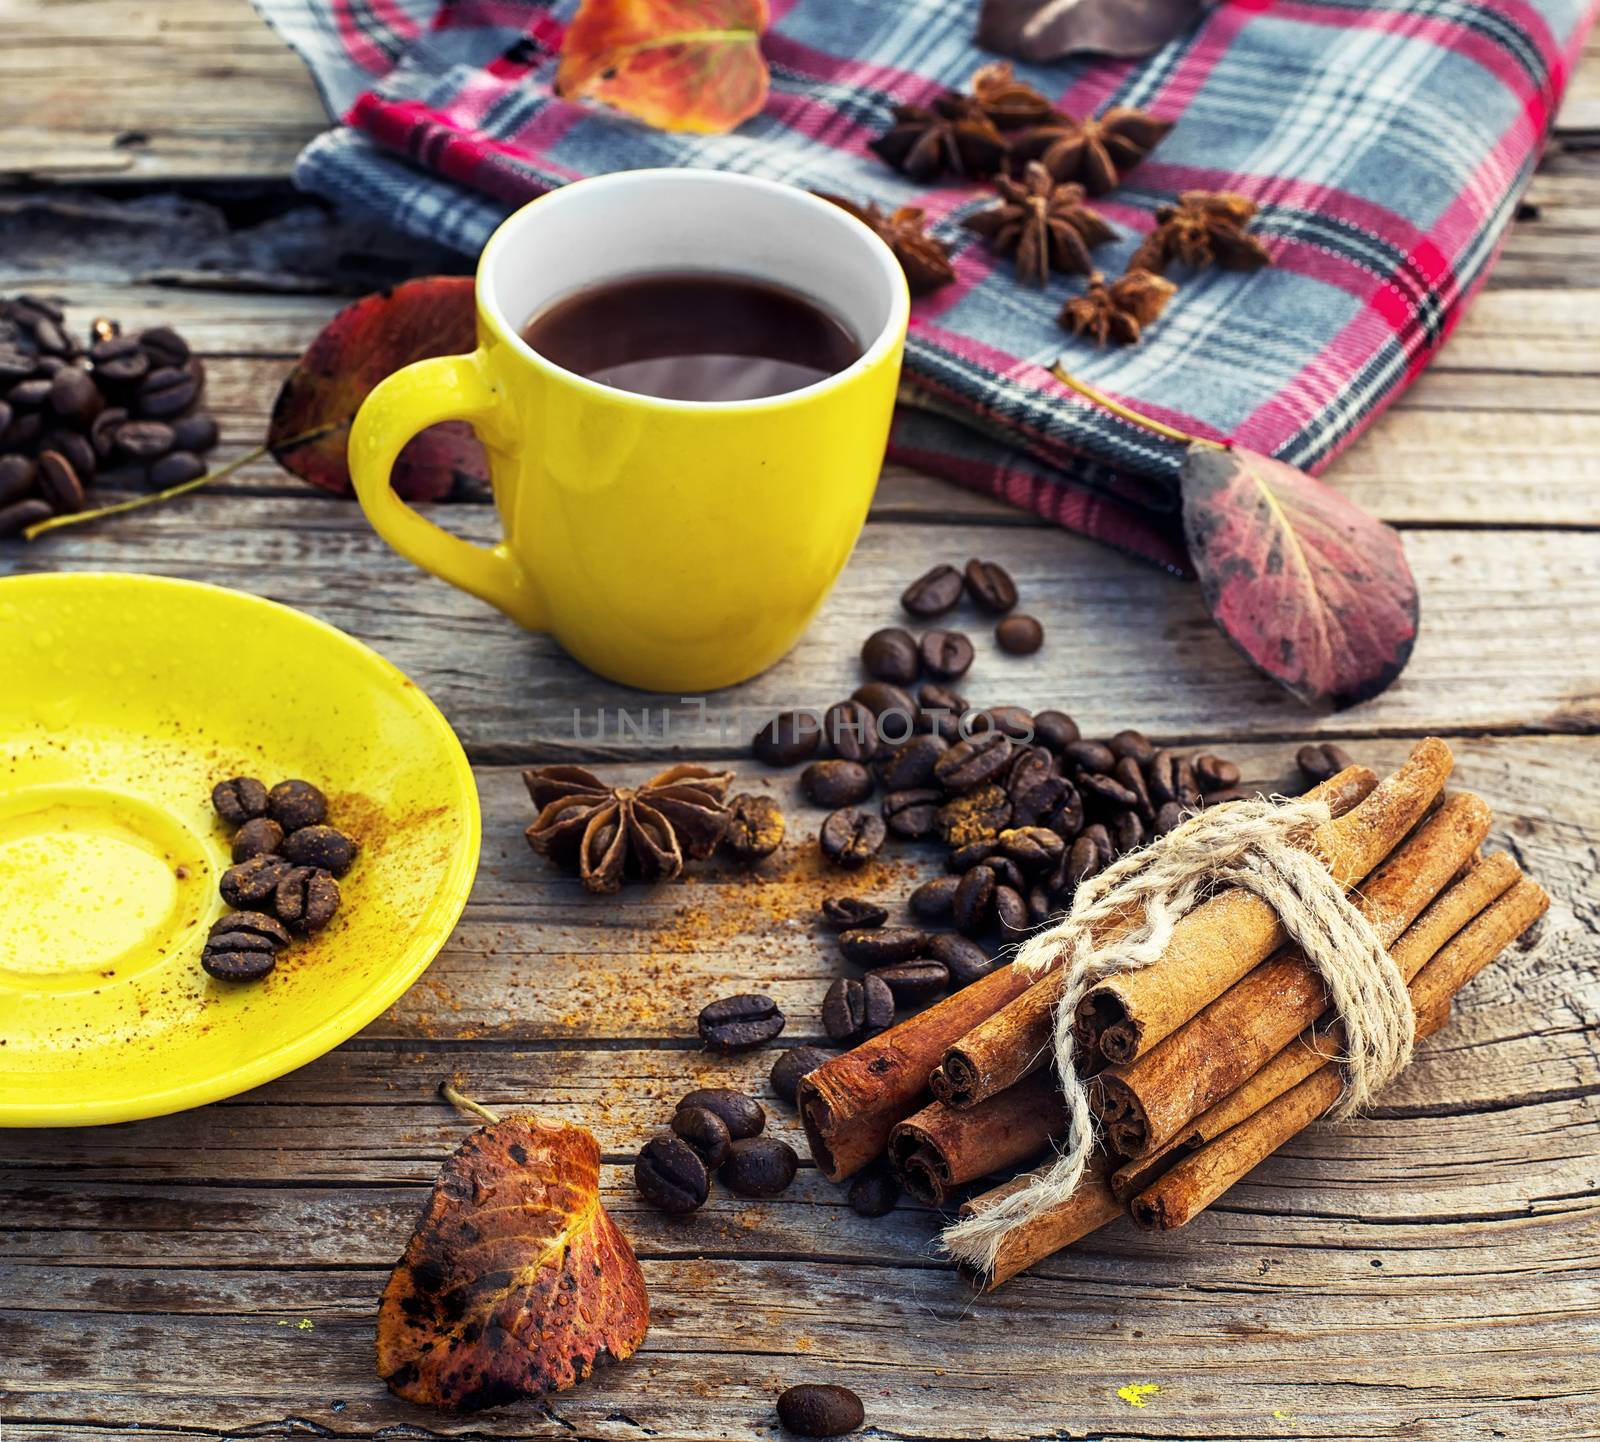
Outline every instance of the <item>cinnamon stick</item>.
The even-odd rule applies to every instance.
[[[798,1109],[814,1161],[829,1181],[840,1182],[883,1153],[894,1126],[918,1110],[926,1094],[929,1074],[949,1044],[1017,996],[1032,980],[1007,965],[844,1054],[834,1058],[802,1079],[797,1094]]]
[[[1025,1226],[1016,1229],[1003,1240],[993,1270],[984,1275],[963,1264],[962,1273],[979,1291],[992,1291],[1029,1266],[1092,1233],[1126,1211],[1113,1194],[1108,1183],[1110,1162],[1103,1152],[1092,1158],[1072,1199]],[[1035,1174],[1028,1173],[965,1202],[959,1212],[963,1218],[979,1215],[1032,1183]]]
[[[1183,1127],[1177,1135],[1159,1149],[1123,1163],[1111,1174],[1111,1189],[1120,1200],[1129,1201],[1179,1160],[1247,1119],[1343,1052],[1346,1041],[1342,1026],[1335,1021],[1304,1032],[1225,1098]],[[1497,853],[1479,862],[1462,875],[1428,907],[1389,950],[1408,985],[1441,947],[1518,881],[1521,871],[1510,854]],[[1413,987],[1413,1004],[1418,1010],[1418,1036],[1423,1035],[1426,1021]]]
[[[935,1095],[951,1106],[969,1106],[1005,1090],[1023,1076],[1043,1066],[1050,1056],[1054,1014],[1065,978],[1052,973],[959,1040],[945,1054],[934,1082]],[[1166,956],[1146,972],[1167,975],[1169,964],[1182,972],[1176,984],[1191,987],[1191,1001],[1167,1001],[1191,1014],[1231,981],[1244,955],[1252,966],[1283,941],[1282,933],[1272,908],[1248,892],[1233,888],[1199,906],[1178,924]],[[1357,820],[1358,813],[1396,780],[1380,785],[1369,770],[1353,766],[1309,793],[1327,802],[1341,824],[1353,826],[1364,836],[1372,823]],[[1432,796],[1416,799],[1416,814],[1404,821],[1405,812],[1391,810],[1389,847],[1398,842]],[[1084,1061],[1092,1063],[1096,1055],[1079,1028]],[[1228,979],[1213,983],[1218,974]]]
[[[1336,1064],[1327,1063],[1255,1114],[1180,1161],[1134,1199],[1131,1210],[1135,1223],[1145,1230],[1167,1230],[1186,1224],[1287,1140],[1324,1114],[1339,1098],[1343,1082]],[[1549,897],[1535,882],[1522,879],[1447,943],[1422,969],[1410,987],[1420,1029],[1437,1030],[1448,1018],[1450,1003],[1456,993],[1548,909]]]
[[[1101,1073],[1093,1099],[1110,1148],[1128,1158],[1146,1155],[1172,1139],[1184,1125],[1236,1089],[1318,1018],[1328,1005],[1322,978],[1298,948],[1289,947],[1269,958],[1130,1066],[1111,1066]],[[1394,942],[1414,918],[1440,893],[1485,837],[1491,820],[1488,806],[1478,797],[1464,793],[1450,797],[1366,884],[1355,904],[1386,946]]]
[[[1049,1071],[1040,1071],[978,1106],[957,1110],[936,1101],[895,1127],[889,1141],[889,1158],[906,1189],[920,1201],[942,1207],[958,1187],[1030,1160],[1045,1150],[1050,1141],[1066,1133],[1066,1116]]]

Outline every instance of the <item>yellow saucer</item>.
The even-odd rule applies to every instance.
[[[92,1125],[160,1115],[242,1092],[320,1056],[374,1019],[417,979],[452,933],[473,884],[480,842],[479,802],[469,763],[446,720],[414,684],[375,653],[332,627],[264,599],[197,583],[134,575],[54,574],[0,579],[0,1126]],[[326,931],[283,952],[273,973],[256,983],[215,982],[198,965],[206,930],[225,910],[216,881],[229,864],[228,836],[209,805],[212,784],[233,775],[311,780],[328,794],[331,820],[361,843],[337,916]]]

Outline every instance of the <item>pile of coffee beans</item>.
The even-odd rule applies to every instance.
[[[216,420],[199,408],[204,388],[203,367],[178,332],[163,326],[125,335],[116,321],[97,319],[87,341],[67,328],[62,307],[52,298],[24,295],[0,302],[0,538],[18,534],[53,515],[80,512],[86,505],[86,487],[96,482],[163,488],[203,476],[208,468],[201,457],[218,443]]]
[[[220,820],[232,830],[232,865],[219,880],[220,895],[236,911],[221,918],[212,929],[200,959],[205,972],[222,981],[258,980],[273,971],[278,953],[296,937],[308,937],[329,924],[341,901],[339,881],[356,858],[356,842],[329,824],[325,795],[312,783],[296,779],[281,781],[270,789],[253,777],[234,777],[217,783],[212,792],[212,804]]]
[[[792,1146],[763,1134],[767,1116],[759,1101],[729,1087],[695,1090],[680,1099],[668,1131],[655,1136],[640,1151],[634,1169],[635,1186],[649,1204],[670,1215],[684,1215],[700,1209],[710,1197],[712,1174],[737,1196],[768,1199],[785,1191],[796,1175],[799,1159]]]

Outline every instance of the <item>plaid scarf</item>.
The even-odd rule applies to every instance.
[[[975,46],[976,0],[774,0],[763,49],[773,74],[766,108],[729,136],[670,134],[552,95],[559,45],[577,0],[255,0],[262,13],[304,57],[342,125],[312,142],[297,163],[299,185],[411,232],[474,254],[505,214],[547,189],[589,174],[646,166],[693,165],[740,171],[889,206],[919,204],[952,254],[958,280],[915,302],[892,455],[1181,572],[1187,568],[1177,514],[1180,449],[1086,403],[1049,374],[1058,358],[1079,378],[1137,410],[1198,436],[1232,440],[1315,472],[1325,466],[1399,394],[1445,340],[1493,262],[1600,0],[1233,0],[1210,7],[1192,30],[1144,61],[1018,64],[1016,73],[1077,117],[1128,104],[1178,122],[1159,148],[1096,206],[1125,237],[1095,253],[1108,276],[1119,272],[1161,205],[1184,189],[1237,190],[1260,204],[1255,230],[1274,255],[1270,270],[1182,275],[1179,292],[1140,346],[1101,351],[1062,332],[1054,317],[1082,280],[1056,277],[1042,293],[1027,287],[960,222],[993,196],[969,181],[924,187],[893,172],[866,148],[897,104],[925,102],[994,58]]]

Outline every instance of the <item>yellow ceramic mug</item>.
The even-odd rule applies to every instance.
[[[799,189],[724,172],[671,169],[627,172],[576,182],[536,200],[507,219],[484,248],[476,280],[478,351],[416,362],[383,381],[361,406],[348,449],[356,492],[373,526],[396,550],[421,567],[498,607],[530,630],[548,631],[583,664],[614,680],[657,691],[705,691],[744,680],[772,664],[792,646],[840,573],[865,518],[884,454],[910,307],[903,273],[883,241],[848,213]],[[774,397],[732,402],[667,401],[614,389],[564,369],[534,352],[518,334],[532,316],[581,289],[631,275],[694,270],[777,282],[814,300],[854,331],[864,353],[848,368],[812,385]],[[469,421],[486,447],[504,540],[490,549],[445,532],[400,500],[388,484],[396,454],[418,430],[449,418]]]

